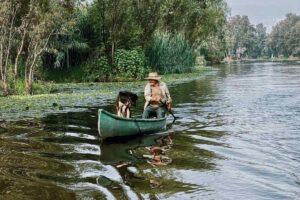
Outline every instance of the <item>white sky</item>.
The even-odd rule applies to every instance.
[[[247,15],[249,18],[251,23],[255,25],[259,23],[263,23],[267,28],[269,33],[273,26],[279,21],[285,18],[286,13],[292,13],[300,15],[300,0],[226,0],[226,1],[231,9],[231,16],[238,15],[236,14],[243,15]]]

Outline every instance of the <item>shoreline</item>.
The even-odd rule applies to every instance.
[[[246,63],[250,62],[248,63],[255,62],[299,62],[300,60],[300,58],[294,57],[292,58],[272,58],[274,59],[269,58],[265,58],[249,59],[251,58],[247,59],[246,58],[244,59],[239,60],[229,59],[224,59],[222,62],[222,64],[226,64],[239,63]]]

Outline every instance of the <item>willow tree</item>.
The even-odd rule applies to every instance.
[[[53,35],[62,33],[67,29],[65,28],[72,24],[69,17],[75,6],[75,0],[62,0],[58,1],[46,0],[2,0],[0,10],[0,83],[3,88],[3,92],[6,96],[9,93],[8,80],[14,72],[15,78],[18,78],[18,69],[20,57],[22,57],[25,62],[25,80],[27,92],[31,94],[32,92],[32,85],[34,78],[34,74],[42,54],[47,48],[49,40]]]
[[[30,0],[28,13],[24,16],[23,20],[31,22],[25,27],[26,33],[28,37],[26,53],[27,54],[26,59],[25,66],[26,64],[25,73],[25,80],[27,92],[32,95],[32,86],[35,72],[36,68],[39,63],[42,53],[46,51],[47,49],[50,38],[67,30],[67,27],[73,24],[69,17],[72,12],[76,2],[69,0],[62,1],[40,0]]]
[[[4,95],[8,95],[9,91],[8,84],[8,77],[9,67],[10,67],[12,63],[11,61],[12,57],[13,45],[13,40],[16,34],[15,24],[16,22],[16,16],[19,5],[14,1],[10,1],[6,0],[1,2],[0,13],[0,75],[1,75],[0,79],[0,83],[2,86]]]

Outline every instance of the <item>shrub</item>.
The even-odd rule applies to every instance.
[[[141,48],[137,48],[132,50],[127,50],[121,49],[116,51],[115,56],[115,66],[117,73],[117,80],[122,81],[127,80],[125,81],[134,80],[141,80],[145,75],[148,71],[146,67],[145,66],[145,57],[144,52]]]
[[[26,87],[25,80],[23,79],[17,79],[13,81],[11,81],[10,86],[12,88],[13,92],[13,94],[20,95],[25,95],[26,93]]]
[[[48,82],[37,81],[33,83],[33,94],[50,94],[54,87],[54,85],[53,84]]]
[[[113,74],[112,69],[110,65],[109,66],[108,59],[104,56],[99,57],[99,58],[91,60],[88,62],[84,64],[84,76],[83,80],[89,82],[104,82],[109,81],[113,78],[112,77]]]
[[[188,42],[182,34],[157,33],[156,32],[153,39],[147,49],[146,54],[148,65],[152,67],[154,71],[158,71],[163,74],[172,73],[178,73],[191,72],[195,65],[195,57],[194,52],[192,48]]]

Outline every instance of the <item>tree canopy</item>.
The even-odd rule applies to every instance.
[[[271,33],[267,34],[266,29],[263,24],[253,25],[250,22],[247,16],[239,16],[239,15],[229,18],[227,25],[227,29],[229,30],[226,35],[229,39],[227,45],[229,54],[237,56],[254,58],[266,56],[283,56],[287,57],[292,56],[300,56],[299,47],[300,42],[299,27],[300,16],[293,14],[287,14],[286,18],[276,24],[272,29]]]
[[[269,36],[268,44],[272,52],[275,56],[281,56],[279,55],[288,56],[300,56],[300,16],[293,14],[289,13],[291,14],[287,14],[285,19],[281,21],[273,27],[272,31]]]
[[[79,82],[86,81],[104,81],[135,80],[140,79],[150,70],[156,70],[162,73],[180,73],[193,70],[197,56],[204,56],[207,61],[220,62],[227,56],[238,58],[256,58],[266,56],[299,56],[300,52],[299,42],[300,34],[300,16],[293,14],[288,14],[285,19],[274,26],[271,33],[267,34],[266,29],[262,24],[252,25],[248,17],[239,15],[228,18],[228,8],[225,0],[95,0],[85,4],[78,0],[2,0],[0,10],[0,86],[3,95],[13,94],[21,88],[28,93],[33,93],[34,82],[53,80],[67,81],[74,80]]]

